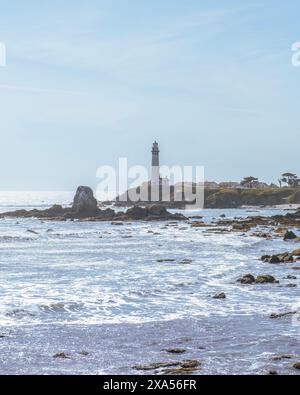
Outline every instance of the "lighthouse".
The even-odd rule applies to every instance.
[[[152,152],[152,166],[151,185],[154,186],[159,186],[160,184],[160,170],[159,165],[160,167],[159,158],[159,154],[160,152],[159,147],[157,142],[156,141],[153,143]]]

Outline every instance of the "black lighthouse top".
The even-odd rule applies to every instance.
[[[158,144],[156,141],[153,143],[152,152],[153,154],[157,153],[158,155],[159,151],[160,153]]]

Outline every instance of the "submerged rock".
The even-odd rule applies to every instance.
[[[89,354],[90,353],[86,351],[82,351],[78,353],[82,356],[88,356]]]
[[[261,258],[262,261],[266,263],[276,264],[283,263],[291,263],[295,262],[295,258],[297,259],[300,255],[300,250],[294,250],[294,251],[290,253],[287,252],[275,255],[263,255]]]
[[[202,363],[197,360],[187,360],[180,363],[180,368],[172,369],[166,369],[162,370],[163,375],[164,374],[171,375],[188,375],[194,373],[200,369],[201,364]]]
[[[148,365],[141,365],[133,366],[133,369],[138,370],[146,371],[150,371],[159,369],[164,368],[172,368],[172,371],[174,371],[174,367],[176,367],[180,366],[179,370],[186,369],[193,370],[200,366],[201,364],[199,361],[195,360],[186,360],[177,362],[176,361],[157,363],[152,363]],[[164,371],[162,372],[167,373],[165,369]],[[172,372],[168,372],[169,374]]]
[[[284,241],[286,241],[298,239],[297,235],[292,231],[289,231],[289,230],[285,233],[284,237]]]
[[[135,206],[127,210],[127,215],[131,217],[133,219],[137,219],[135,220],[141,219],[145,219],[148,215],[148,210],[149,209],[138,206]]]
[[[272,255],[273,256],[266,255],[261,258],[262,261],[268,263],[274,264],[281,263],[285,263],[294,262],[294,259],[293,254],[287,253],[282,253],[284,254]]]
[[[294,357],[291,355],[278,355],[280,356],[275,356],[271,359],[274,361],[279,361],[292,359]]]
[[[200,370],[196,368],[178,368],[176,369],[165,369],[161,372],[164,374],[169,375],[191,375],[191,374],[196,372]]]
[[[270,234],[262,232],[255,232],[251,234],[253,235],[251,236],[263,238],[270,240],[272,239],[272,236]]]
[[[242,284],[260,284],[271,283],[275,284],[280,282],[273,277],[274,276],[268,275],[261,275],[256,277],[256,279],[252,274],[248,274],[237,280]]]
[[[278,372],[275,370],[271,370],[270,372],[269,370],[269,375],[273,375],[272,376],[278,375]]]
[[[53,356],[53,358],[58,359],[70,359],[70,356],[67,354],[63,352],[59,353],[58,353]]]
[[[268,275],[261,275],[256,278],[255,282],[259,284],[271,283],[273,284],[278,283],[280,282],[273,277],[274,276]]]
[[[168,216],[168,212],[166,208],[166,207],[163,206],[158,204],[153,204],[155,205],[150,206],[148,210],[148,215],[151,216],[164,217]]]
[[[226,299],[226,294],[222,292],[222,293],[217,294],[213,296],[213,299]]]
[[[300,257],[300,249],[296,249],[298,250],[294,250],[292,253],[293,256]]]
[[[294,213],[288,213],[286,216],[291,218],[300,219],[300,208]]]
[[[251,274],[247,274],[244,276],[237,280],[242,284],[251,284],[255,283],[255,277]]]
[[[241,232],[247,231],[251,229],[251,226],[249,224],[245,223],[235,223],[237,224],[233,224],[232,229],[234,231],[243,231]]]
[[[180,366],[182,364],[179,362],[161,362],[157,363],[152,363],[148,365],[138,365],[131,367],[136,370],[147,371],[155,370],[160,368],[164,368]]]
[[[286,279],[291,280],[295,280],[298,278],[296,276],[288,275],[286,278]]]
[[[201,221],[195,221],[191,223],[191,227],[194,228],[200,228],[205,227],[208,225]]]
[[[184,349],[178,348],[174,348],[176,349],[169,349],[161,350],[166,352],[168,353],[175,354],[182,354],[186,352],[186,350]]]
[[[27,233],[29,233],[33,234],[38,235],[39,233],[33,230],[29,229],[28,228]]]
[[[184,368],[188,369],[195,368],[201,365],[201,363],[197,360],[186,360],[185,362],[184,360],[182,364],[181,362],[181,367]]]
[[[293,312],[277,313],[272,313],[270,316],[271,319],[277,319],[293,315],[296,315],[297,313],[297,311],[291,311]]]
[[[183,259],[183,260],[179,262],[179,264],[186,265],[188,265],[192,263],[193,261],[190,259]]]

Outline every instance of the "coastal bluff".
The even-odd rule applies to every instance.
[[[291,204],[300,204],[300,188],[292,188],[288,187],[280,188],[273,188],[262,188],[236,189],[224,188],[213,190],[215,189],[205,189],[205,208],[220,208],[225,209],[232,208],[236,208],[244,206],[271,206]]]
[[[42,210],[32,209],[34,210],[17,210],[17,211],[1,213],[0,218],[34,218],[46,220],[54,220],[59,221],[74,220],[97,221],[125,221],[140,220],[144,221],[183,220],[187,219],[184,215],[175,213],[175,214],[170,213],[165,207],[159,204],[153,204],[147,207],[134,206],[125,211],[116,211],[110,208],[102,210],[98,207],[98,203],[91,188],[86,186],[79,186],[74,197],[73,203],[71,207],[63,207],[60,205],[55,205],[48,209]]]
[[[259,207],[285,205],[296,204],[300,204],[300,188],[283,187],[253,188],[204,188],[204,208],[209,209],[229,209],[240,208],[244,206],[254,206]],[[160,199],[159,203],[169,209],[184,209],[187,204],[192,204],[184,200],[183,190],[184,192],[186,190],[195,194],[196,190],[196,184],[188,185],[178,191],[174,186],[170,186],[170,201],[167,202]],[[115,202],[107,202],[108,205],[114,203],[116,207],[128,207],[136,205],[136,202],[131,201],[129,196],[132,192],[133,195],[140,193],[140,187],[128,191],[122,195],[117,197]],[[138,204],[146,206],[154,203],[148,201],[142,201]],[[151,196],[151,190],[149,186],[148,196]],[[178,192],[180,198],[177,200]]]

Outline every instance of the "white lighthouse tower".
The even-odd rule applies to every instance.
[[[152,166],[151,185],[154,186],[159,186],[160,184],[160,172],[159,153],[160,153],[158,144],[156,141],[153,143],[152,152]]]

